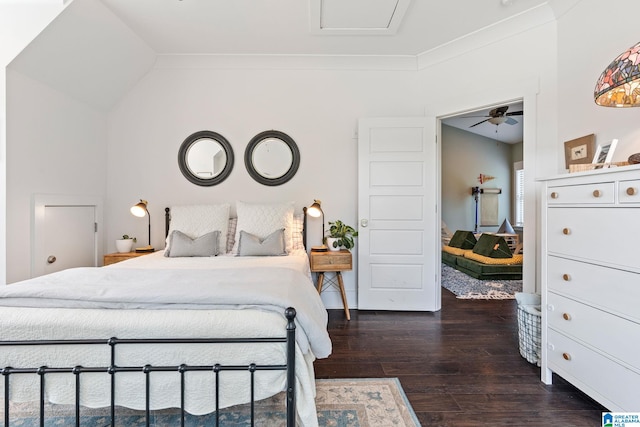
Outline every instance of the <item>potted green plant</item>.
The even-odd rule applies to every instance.
[[[132,251],[133,245],[137,240],[135,237],[130,237],[126,234],[122,236],[122,239],[117,239],[116,242],[116,247],[118,252],[121,253],[127,253]]]
[[[343,223],[340,219],[333,222],[329,221],[329,228],[328,235],[326,239],[326,243],[330,251],[339,251],[341,248],[350,249],[355,246],[354,238],[358,236],[358,232],[352,227]]]

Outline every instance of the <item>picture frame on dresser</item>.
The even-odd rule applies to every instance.
[[[564,142],[565,154],[565,165],[566,169],[570,169],[570,165],[581,164],[589,164],[594,157],[595,139],[595,133]]]
[[[595,164],[606,164],[612,162],[613,155],[617,146],[618,139],[614,139],[609,142],[605,144],[598,144],[594,155],[592,163]]]

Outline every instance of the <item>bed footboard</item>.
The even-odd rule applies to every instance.
[[[53,367],[44,366],[15,368],[8,366],[0,369],[4,382],[4,426],[10,426],[10,404],[11,378],[15,375],[39,375],[39,418],[41,427],[45,425],[45,384],[48,373],[75,375],[75,425],[80,427],[81,417],[81,378],[84,373],[103,373],[110,376],[110,425],[115,427],[116,417],[116,388],[117,374],[123,372],[138,372],[144,375],[145,387],[145,411],[146,426],[150,425],[151,414],[150,405],[150,386],[153,372],[177,372],[180,376],[180,412],[181,426],[185,426],[185,395],[186,373],[196,371],[213,372],[215,391],[215,426],[219,425],[220,408],[219,404],[220,376],[223,371],[249,371],[250,393],[250,417],[252,427],[255,421],[254,403],[255,389],[255,374],[259,371],[286,371],[286,421],[288,427],[295,426],[296,414],[295,341],[296,327],[295,323],[296,311],[291,307],[284,310],[287,321],[285,337],[271,338],[207,338],[121,339],[114,337],[106,339],[50,340],[22,341],[0,341],[0,347],[15,346],[60,346],[72,348],[76,345],[108,345],[110,349],[110,366],[87,366]],[[286,360],[284,364],[264,364],[252,363],[244,365],[221,364],[217,363],[206,365],[191,365],[183,364],[168,366],[145,365],[141,366],[120,366],[116,364],[118,349],[128,345],[161,344],[237,344],[240,343],[286,343]]]

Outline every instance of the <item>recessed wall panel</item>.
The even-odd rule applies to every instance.
[[[419,264],[371,264],[371,288],[380,290],[389,289],[423,289],[423,266]]]
[[[371,230],[370,235],[369,250],[371,255],[422,255],[424,251],[423,244],[423,232],[415,230]]]
[[[370,153],[380,153],[391,152],[395,153],[404,152],[423,152],[423,128],[372,128],[370,131]]]
[[[409,187],[414,186],[418,187],[423,185],[423,162],[419,161],[415,162],[405,161],[376,161],[370,163],[370,176],[369,181],[371,187],[392,186],[404,186]]]
[[[372,220],[387,220],[400,221],[404,220],[411,221],[418,221],[423,219],[424,215],[423,205],[424,201],[422,196],[391,196],[377,195],[370,197],[369,210],[369,218]]]

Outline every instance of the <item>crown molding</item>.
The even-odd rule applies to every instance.
[[[556,16],[548,3],[544,3],[503,20],[470,33],[434,48],[421,53],[417,55],[417,65],[419,70],[427,68],[436,64],[441,63],[474,50],[514,36],[550,22],[556,21]]]
[[[278,55],[212,54],[198,54],[194,55],[174,54],[158,54],[154,65],[154,69],[174,69],[178,68],[199,69],[289,69],[312,70],[370,70],[393,71],[417,71],[417,57],[412,55]]]

